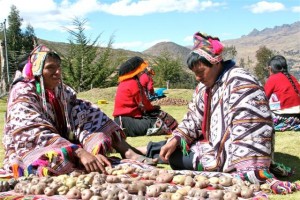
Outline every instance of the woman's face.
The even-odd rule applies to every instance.
[[[192,69],[192,70],[194,73],[197,81],[201,82],[202,83],[207,87],[212,87],[221,71],[221,63],[214,64],[212,67],[207,66],[201,62],[198,62]]]
[[[50,89],[52,90],[56,87],[58,86],[61,81],[61,72],[60,61],[54,58],[48,56],[45,61],[45,62],[43,70],[44,85],[46,89]]]

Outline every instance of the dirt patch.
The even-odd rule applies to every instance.
[[[154,105],[170,105],[181,106],[188,105],[189,101],[182,99],[180,99],[174,98],[165,97],[154,101],[152,101],[153,106]]]

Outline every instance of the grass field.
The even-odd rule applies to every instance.
[[[300,132],[276,132],[275,143],[275,161],[282,163],[291,167],[295,167],[296,171],[295,175],[291,177],[287,178],[282,178],[282,180],[295,181],[300,182],[300,147],[299,149],[300,141]],[[105,100],[109,103],[99,105],[102,110],[109,116],[112,117],[113,105],[113,101],[116,88],[108,88],[104,89],[95,89],[85,92],[78,94],[78,97],[89,100],[94,103],[96,103],[100,100]],[[146,145],[149,141],[160,141],[164,139],[164,136],[146,136],[142,137],[127,138],[128,143],[135,147],[142,146]],[[168,97],[175,98],[190,100],[192,95],[192,90],[169,89],[165,92]],[[179,121],[182,119],[186,111],[186,106],[162,106],[162,109],[167,112],[173,116]],[[279,195],[271,195],[269,199],[275,200],[279,200],[283,199],[288,200],[300,200],[300,192],[292,194],[283,196]],[[6,99],[0,99],[0,129],[1,131],[0,136],[2,139],[2,132],[4,124],[4,115],[6,108]],[[2,161],[4,153],[2,145],[0,151],[0,166],[2,166]],[[169,166],[162,166],[167,168]]]

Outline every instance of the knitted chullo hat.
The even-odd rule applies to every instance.
[[[205,57],[211,64],[215,64],[219,62],[223,59],[221,54],[222,54],[223,49],[223,45],[220,41],[219,38],[210,36],[203,33],[198,32],[196,33],[195,33],[193,37],[194,41],[194,46],[192,52],[199,54],[201,56]]]
[[[28,61],[24,67],[23,72],[23,77],[28,79],[32,79],[35,77],[33,76],[38,76],[42,75],[43,68],[45,59],[48,52],[50,52],[50,49],[47,47],[43,45],[38,45],[30,54],[28,60]]]
[[[128,79],[132,78],[141,72],[145,71],[144,70],[148,65],[148,63],[144,61],[141,57],[135,56],[126,61],[120,66],[119,71],[119,76],[118,81],[121,82]]]

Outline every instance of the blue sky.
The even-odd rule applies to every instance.
[[[20,15],[23,19],[23,27],[29,23],[33,26],[37,37],[47,40],[61,42],[67,42],[69,36],[64,27],[72,28],[71,24],[74,17],[87,20],[85,34],[93,40],[98,34],[102,34],[99,40],[100,44],[105,46],[112,35],[114,36],[113,47],[136,51],[143,51],[159,42],[170,41],[185,46],[192,46],[192,34],[199,31],[218,37],[222,40],[236,39],[251,32],[255,28],[262,31],[265,28],[272,28],[286,24],[290,24],[300,20],[300,0],[267,0],[263,1],[257,0],[27,0],[26,0],[0,0],[0,22],[3,22],[5,18],[9,15],[11,4],[15,5],[20,12]]]

